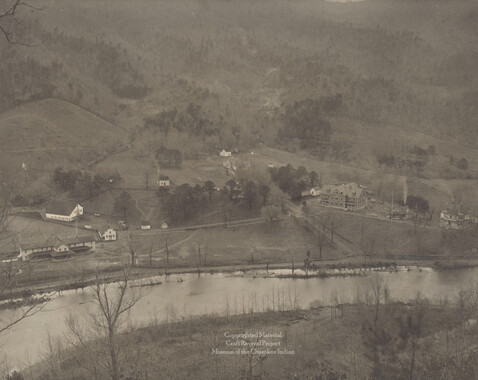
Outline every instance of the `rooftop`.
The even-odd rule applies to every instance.
[[[331,185],[325,185],[322,190],[322,193],[326,192],[329,193],[337,193],[342,194],[348,196],[359,196],[363,193],[363,188],[357,184],[355,183],[347,183],[349,184]]]
[[[95,241],[96,239],[94,235],[82,235],[84,236],[73,237],[62,239],[54,238],[50,238],[40,242],[31,242],[21,243],[20,246],[23,250],[43,248],[47,248],[51,249],[60,245],[65,244],[65,245],[78,243],[89,242]]]
[[[28,242],[24,243],[20,243],[20,246],[22,250],[26,250],[42,248],[46,248],[51,249],[54,247],[55,243],[53,240],[46,240],[42,242],[32,242],[34,243]]]
[[[82,235],[84,236],[72,237],[74,238],[61,239],[61,243],[68,244],[80,243],[85,242],[91,242],[96,240],[96,239],[95,235]]]

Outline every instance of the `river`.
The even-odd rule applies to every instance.
[[[285,278],[265,278],[265,273],[259,273],[254,277],[238,273],[216,274],[203,274],[199,277],[194,274],[172,275],[166,280],[162,277],[162,285],[135,287],[144,293],[130,314],[132,323],[136,326],[148,324],[155,320],[159,321],[176,320],[202,314],[233,314],[253,311],[256,312],[279,307],[287,309],[296,304],[301,307],[308,307],[312,304],[330,305],[333,296],[341,302],[354,302],[377,279],[387,283],[392,299],[403,301],[413,300],[419,291],[421,296],[436,300],[446,295],[453,300],[459,289],[474,286],[478,273],[478,268],[471,268],[455,270],[435,270],[427,268],[408,270],[404,268],[398,271],[366,271],[368,275],[301,279]],[[84,315],[88,309],[95,307],[87,290],[67,291],[56,297],[46,305],[43,311],[21,322],[0,337],[0,355],[6,358],[10,366],[22,368],[27,365],[27,356],[31,362],[40,360],[47,347],[47,332],[54,338],[61,337],[65,330],[65,319],[69,313],[78,316]],[[19,310],[2,310],[0,314],[1,321],[9,321]],[[159,277],[152,280],[158,281]]]

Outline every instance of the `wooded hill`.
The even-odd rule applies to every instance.
[[[324,159],[377,166],[382,149],[402,160],[407,160],[418,130],[428,136],[419,149],[434,145],[439,158],[430,161],[420,175],[462,178],[474,175],[475,150],[461,152],[462,145],[471,146],[476,142],[478,117],[478,80],[474,72],[478,64],[478,14],[474,1],[406,1],[373,0],[349,3],[303,0],[291,2],[283,0],[237,1],[211,0],[151,1],[81,1],[66,0],[27,16],[34,33],[44,42],[38,47],[9,46],[1,40],[2,55],[0,95],[2,111],[31,100],[53,97],[63,98],[130,130],[134,129],[138,149],[147,144],[196,153],[217,145],[242,148],[254,146],[259,142],[292,150],[305,150]],[[445,172],[436,169],[453,156],[458,160],[465,158],[471,163],[469,172],[456,171],[452,163]],[[361,128],[372,140],[360,147],[348,137]],[[173,113],[175,118],[165,127],[161,120]],[[399,152],[396,145],[412,145]],[[448,154],[447,142],[456,147]],[[405,174],[416,175],[416,167]]]

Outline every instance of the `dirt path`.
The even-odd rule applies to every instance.
[[[182,240],[170,245],[169,248],[170,249],[175,248],[182,245],[183,244],[188,241],[195,235],[197,231],[193,231],[189,236]],[[156,254],[161,253],[165,251],[165,248],[163,248],[152,252],[152,254]],[[148,254],[144,254],[140,255],[136,255],[139,257],[146,257],[150,255]]]

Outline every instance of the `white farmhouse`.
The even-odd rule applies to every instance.
[[[117,239],[117,232],[112,228],[111,228],[107,227],[109,228],[99,230],[98,233],[101,239],[105,241],[116,241]]]
[[[160,187],[169,187],[170,185],[170,180],[168,176],[159,176],[157,183],[159,186]]]
[[[79,204],[69,202],[65,201],[53,201],[48,204],[46,209],[45,216],[46,219],[57,220],[61,221],[70,222],[83,215],[83,207]]]
[[[232,156],[232,152],[231,151],[227,151],[223,149],[219,154],[221,157],[230,157]]]

